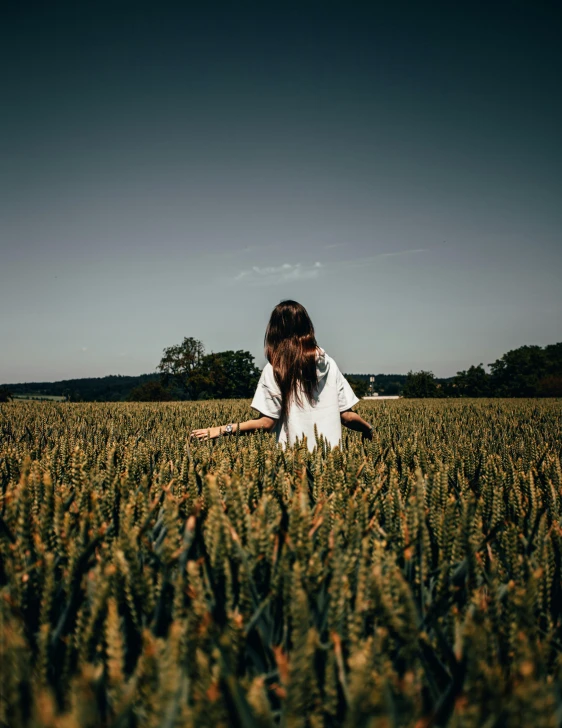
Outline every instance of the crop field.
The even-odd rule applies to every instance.
[[[362,402],[356,409],[375,425],[373,442],[363,442],[359,434],[345,430],[341,450],[319,441],[313,453],[301,444],[284,451],[270,434],[223,438],[210,442],[188,442],[192,428],[246,419],[252,414],[247,401],[132,404],[10,403],[0,406],[0,726],[12,728],[259,727],[314,728],[338,726],[377,728],[556,726],[562,724],[562,402],[558,400],[494,400]]]

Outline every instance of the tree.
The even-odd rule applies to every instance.
[[[562,376],[562,342],[556,344],[548,345],[544,348],[545,365],[547,376]]]
[[[0,403],[6,403],[12,401],[13,397],[12,393],[7,387],[3,386],[1,387],[0,388]]]
[[[367,380],[361,379],[351,376],[346,376],[347,380],[351,387],[355,395],[360,398],[366,396],[369,392],[369,383]]]
[[[229,350],[205,355],[198,366],[191,371],[188,377],[188,388],[190,395],[193,399],[238,398],[247,398],[253,395],[260,376],[260,370],[254,365],[254,358],[249,352],[241,350],[235,351]]]
[[[423,371],[416,372],[409,371],[403,389],[403,396],[407,398],[433,398],[442,396],[432,371]]]
[[[543,397],[562,397],[562,375],[548,375],[539,381],[537,395]]]
[[[156,402],[171,401],[174,399],[173,394],[170,390],[164,388],[161,382],[153,380],[146,382],[141,385],[134,388],[126,398],[127,401],[148,402]]]
[[[176,398],[189,398],[188,385],[189,376],[202,362],[205,352],[202,342],[191,337],[185,337],[181,344],[165,348],[163,356],[157,368],[160,373],[163,387],[171,390]]]
[[[539,382],[550,372],[545,351],[539,346],[523,346],[517,349],[508,352],[495,362],[490,364],[492,388],[496,396],[513,397],[531,397],[537,395]]]
[[[205,354],[203,343],[191,337],[185,337],[181,344],[165,348],[163,356],[157,368],[161,378],[161,389],[158,396],[163,396],[162,391],[168,392],[170,399],[204,399],[227,398],[243,398],[253,396],[261,371],[254,365],[254,358],[247,350],[229,351]],[[157,390],[151,390],[153,396]]]
[[[485,397],[490,395],[490,375],[487,374],[481,362],[478,366],[472,366],[467,370],[459,371],[453,379],[451,393],[456,396],[473,397]]]

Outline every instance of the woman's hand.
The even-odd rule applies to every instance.
[[[278,421],[260,413],[260,418],[249,420],[233,425],[232,436],[235,436],[238,431],[241,434],[247,434],[259,430],[264,430],[268,432],[273,431]],[[193,430],[190,435],[191,439],[205,440],[218,438],[224,431],[225,425],[220,426]]]
[[[211,427],[212,428],[199,429],[193,430],[190,435],[191,439],[207,440],[208,439],[215,439],[219,437],[221,433],[221,426]]]
[[[357,414],[350,409],[340,413],[340,419],[342,424],[350,429],[362,432],[363,439],[372,440],[373,434],[373,429],[371,425]]]

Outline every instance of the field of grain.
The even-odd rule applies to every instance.
[[[366,444],[357,433],[345,432],[342,449],[329,450],[321,440],[312,454],[303,445],[283,451],[267,433],[191,444],[186,435],[193,428],[248,418],[248,402],[133,404],[8,403],[0,407],[0,725],[64,728],[160,726],[318,727],[557,726],[562,722],[562,402],[553,400],[401,401],[359,404],[357,410],[375,425],[374,440]]]

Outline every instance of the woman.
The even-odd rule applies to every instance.
[[[315,424],[318,434],[325,437],[331,446],[339,445],[342,433],[341,425],[362,432],[365,438],[372,439],[372,426],[350,409],[359,401],[335,362],[316,342],[313,325],[304,307],[295,301],[285,300],[276,306],[271,315],[265,334],[265,351],[268,362],[262,372],[251,407],[259,412],[259,418],[239,423],[194,430],[190,436],[201,440],[217,438],[220,434],[247,433],[262,429],[276,432],[277,441],[284,444],[293,444],[297,438],[306,436],[309,449],[313,449],[316,443],[314,432]]]

